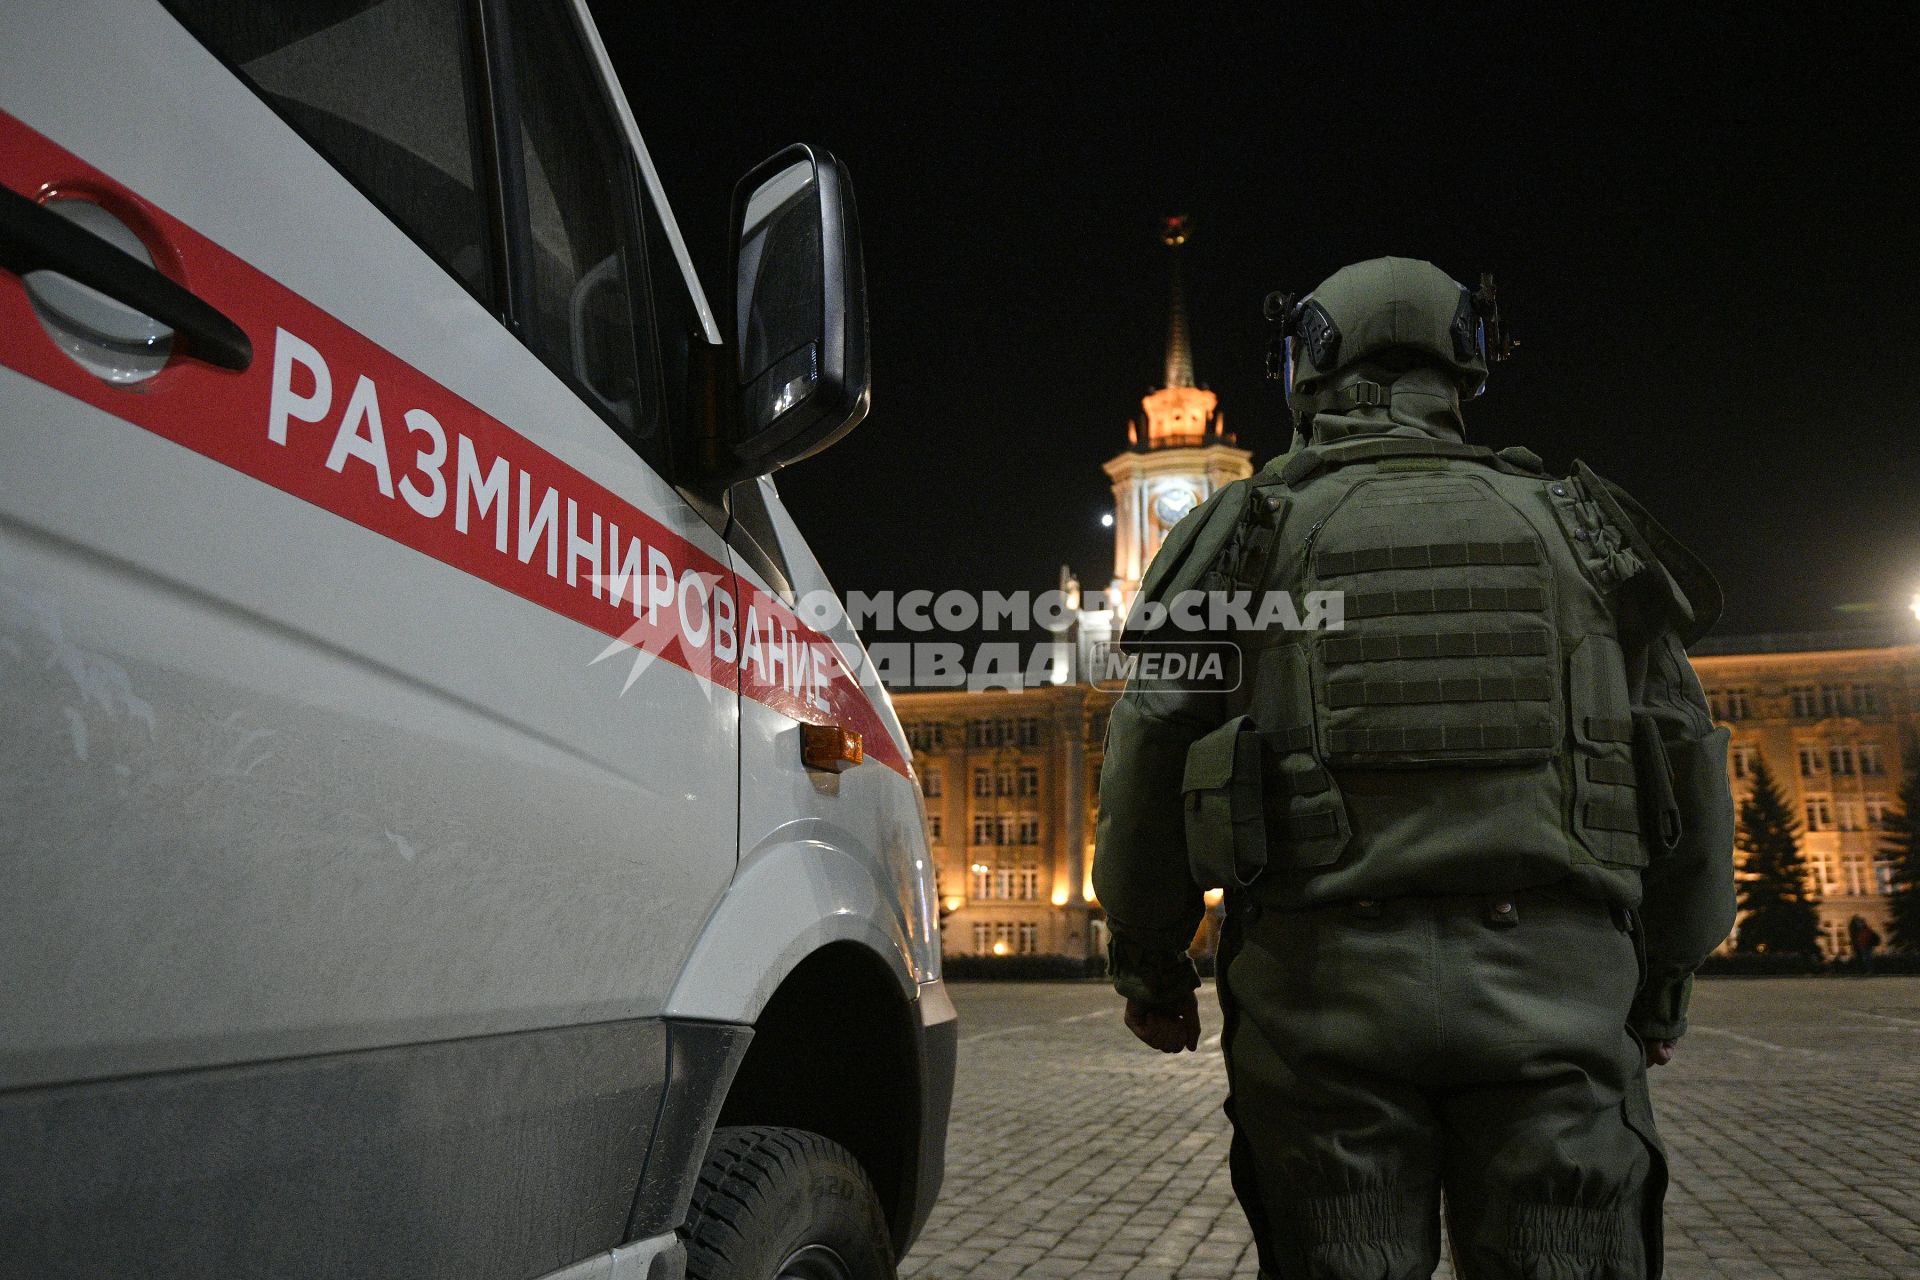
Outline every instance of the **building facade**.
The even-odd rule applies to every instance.
[[[1888,634],[1816,635],[1710,638],[1691,656],[1716,720],[1731,727],[1730,772],[1737,801],[1750,792],[1755,763],[1763,760],[1800,823],[1802,850],[1820,906],[1822,932],[1829,955],[1848,955],[1847,924],[1858,913],[1885,937],[1887,931],[1892,865],[1884,849],[1888,816],[1898,811],[1898,797],[1920,740],[1920,644],[1913,635]]]
[[[1083,685],[1058,685],[1020,691],[910,693],[895,695],[924,795],[930,848],[935,861],[945,949],[950,954],[1029,954],[1091,956],[1104,952],[1105,938],[1091,882],[1096,791],[1107,717],[1114,695]]]
[[[952,954],[1100,955],[1106,938],[1091,879],[1100,764],[1112,694],[1081,684],[1021,691],[896,694],[926,797],[930,843],[938,871],[947,951]],[[1817,896],[1827,955],[1850,955],[1847,925],[1856,913],[1887,935],[1892,864],[1884,849],[1887,826],[1920,745],[1920,640],[1898,636],[1841,638],[1814,636],[1709,639],[1692,658],[1716,720],[1731,727],[1729,771],[1737,803],[1749,793],[1756,760],[1765,762],[1801,825],[1801,846]]]
[[[1104,924],[1092,887],[1097,784],[1112,693],[1085,683],[1015,691],[894,693],[925,795],[930,842],[939,877],[945,949],[951,954],[1038,954],[1083,957],[1104,953]],[[1849,954],[1847,923],[1857,913],[1886,936],[1892,865],[1884,852],[1885,828],[1920,746],[1920,626],[1888,633],[1710,638],[1691,655],[1717,721],[1731,726],[1730,771],[1737,801],[1749,792],[1754,762],[1764,760],[1801,822],[1801,840],[1829,956]],[[1165,236],[1174,267],[1164,385],[1143,399],[1143,417],[1129,425],[1130,449],[1103,464],[1114,494],[1115,570],[1104,607],[1080,612],[1080,639],[1108,637],[1136,594],[1146,567],[1172,525],[1215,490],[1251,473],[1251,456],[1225,431],[1215,394],[1195,384],[1179,264],[1185,221],[1169,219]]]

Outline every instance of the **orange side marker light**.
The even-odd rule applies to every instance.
[[[861,732],[830,724],[825,725],[801,724],[803,762],[807,767],[839,773],[860,764],[864,759],[864,742]]]

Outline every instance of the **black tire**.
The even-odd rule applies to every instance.
[[[712,1136],[685,1227],[688,1280],[895,1280],[896,1272],[886,1220],[868,1176],[853,1156],[840,1145],[809,1131],[767,1126],[720,1128]]]

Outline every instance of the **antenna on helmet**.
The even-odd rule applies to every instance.
[[[1519,343],[1502,319],[1498,303],[1498,291],[1492,272],[1481,272],[1479,288],[1471,294],[1472,307],[1484,330],[1486,359],[1490,363],[1502,363],[1511,358]]]
[[[1270,341],[1265,360],[1266,379],[1283,381],[1287,379],[1287,344],[1298,309],[1298,295],[1294,293],[1277,291],[1268,294],[1263,303],[1263,312],[1270,325]]]

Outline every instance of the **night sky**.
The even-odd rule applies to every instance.
[[[1787,26],[1749,5],[1671,6],[1576,25],[1497,7],[1276,5],[1227,8],[1093,4],[820,6],[714,3],[601,10],[609,42],[709,290],[722,288],[727,197],[737,175],[792,140],[824,144],[849,166],[860,202],[871,305],[875,409],[853,436],[778,478],[789,505],[841,589],[1048,588],[1064,562],[1096,585],[1112,572],[1103,461],[1125,446],[1126,423],[1161,376],[1169,279],[1157,222],[1171,212],[1192,217],[1187,273],[1197,380],[1219,392],[1227,423],[1262,462],[1286,441],[1284,399],[1262,376],[1261,298],[1272,288],[1306,289],[1345,262],[1388,253],[1429,258],[1463,281],[1492,268],[1522,349],[1468,412],[1470,440],[1529,446],[1561,470],[1578,456],[1635,493],[1720,574],[1730,602],[1721,634],[1899,622],[1920,580],[1920,271],[1914,258],[1920,137],[1913,70],[1920,44],[1911,7],[1821,6]]]

